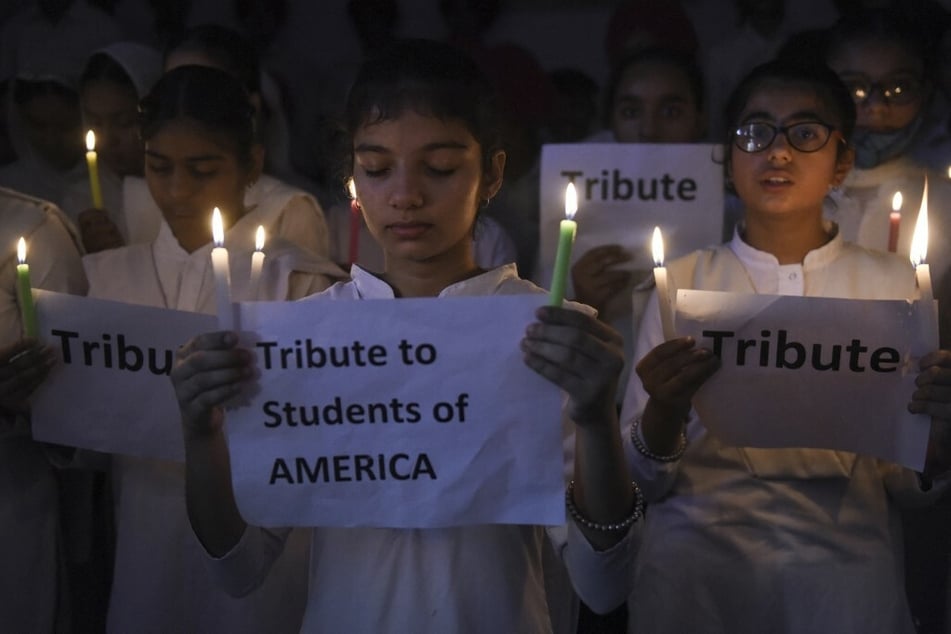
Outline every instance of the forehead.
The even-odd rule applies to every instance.
[[[829,66],[839,74],[850,73],[864,74],[874,79],[896,73],[906,72],[919,73],[923,71],[923,61],[914,55],[898,42],[874,40],[870,38],[853,40],[836,47],[829,59]]]
[[[186,157],[200,155],[220,155],[225,156],[234,155],[236,151],[235,145],[228,140],[225,134],[211,130],[194,121],[187,119],[175,119],[164,124],[149,138],[145,140],[146,150],[160,153],[169,157]]]
[[[679,97],[689,101],[695,100],[691,84],[685,72],[675,64],[661,61],[645,61],[634,63],[625,68],[618,81],[617,98],[628,96],[634,97],[661,94]]]
[[[822,121],[831,124],[840,124],[829,107],[823,103],[813,88],[805,85],[781,85],[765,83],[759,86],[752,91],[738,119],[742,121],[754,114],[765,115],[766,118],[780,122],[797,117],[805,113],[810,113]]]
[[[405,152],[423,149],[434,144],[457,144],[476,149],[479,144],[462,121],[455,119],[444,119],[430,115],[421,114],[409,109],[405,109],[395,117],[377,121],[373,120],[360,126],[354,134],[354,146],[359,150],[361,146],[378,146],[394,152]]]

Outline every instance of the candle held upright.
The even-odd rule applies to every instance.
[[[16,283],[17,299],[19,306],[22,325],[24,334],[28,337],[37,337],[38,331],[31,285],[29,267],[26,261],[26,244],[24,238],[20,237],[18,242],[17,249],[18,264],[16,268]]]
[[[95,148],[96,141],[94,132],[89,130],[86,135],[86,144],[87,150],[86,155],[92,202],[93,207],[99,209],[103,209],[103,202],[99,174],[98,170],[97,155]]]
[[[901,210],[903,202],[902,193],[899,191],[894,194],[892,201],[892,211],[889,216],[888,252],[896,253],[898,242],[901,219]]]
[[[653,233],[651,246],[653,259],[655,264],[653,272],[661,318],[664,340],[668,341],[676,337],[674,326],[672,301],[670,295],[667,272],[664,266],[664,245],[660,228],[655,226]]]
[[[211,253],[216,295],[216,302],[219,330],[234,330],[234,318],[230,287],[230,271],[228,251],[223,245],[224,241],[224,230],[220,210],[215,207],[212,216],[212,231],[214,246]]]
[[[910,260],[915,269],[915,273],[919,291],[919,296],[922,301],[933,300],[933,292],[929,266],[926,261],[928,238],[928,212],[927,208],[928,188],[927,178],[926,176],[921,204],[915,226],[910,251]]]
[[[256,232],[255,245],[255,250],[252,255],[250,276],[249,283],[248,298],[256,301],[258,293],[265,255],[263,250],[266,236],[263,225],[259,225]]]
[[[347,186],[350,197],[349,238],[348,264],[352,266],[359,260],[359,243],[360,231],[362,223],[362,216],[358,200],[354,179],[352,177],[347,180]]]
[[[574,184],[570,183],[566,186],[565,199],[565,219],[560,222],[559,231],[559,237],[550,290],[549,306],[559,306],[563,303],[573,244],[577,229],[577,223],[573,220],[578,208],[577,194]]]

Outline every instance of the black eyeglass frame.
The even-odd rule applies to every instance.
[[[843,80],[854,102],[858,105],[866,104],[874,93],[878,92],[886,103],[898,105],[907,105],[920,98],[924,84],[924,80],[914,77],[908,77],[887,81],[873,81],[857,78],[848,78]],[[899,82],[908,82],[906,92],[896,94],[893,90]],[[857,93],[859,88],[866,94],[860,97]]]
[[[736,127],[732,132],[733,145],[743,153],[753,154],[765,151],[772,145],[778,135],[782,133],[790,147],[802,153],[812,153],[817,152],[824,148],[837,130],[836,126],[817,120],[801,121],[788,125],[780,126],[764,121],[755,121],[742,124]],[[827,135],[819,147],[811,149],[802,149],[790,137],[789,131],[802,125],[817,125],[826,131]],[[753,126],[762,126],[771,130],[772,134],[767,142],[758,149],[748,149],[740,144],[740,131],[744,128],[749,128]],[[839,139],[844,142],[840,134]]]

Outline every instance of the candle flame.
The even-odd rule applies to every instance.
[[[577,194],[576,189],[573,183],[569,182],[566,188],[565,195],[565,215],[567,219],[572,220],[577,212],[578,207]]]
[[[355,200],[357,197],[356,187],[353,177],[349,177],[346,184],[351,200]]]
[[[664,245],[662,235],[659,227],[655,226],[653,233],[651,245],[653,259],[656,267],[663,266],[664,260]]]
[[[900,211],[903,203],[903,199],[901,191],[897,191],[894,195],[892,199],[892,211],[896,212]]]
[[[255,251],[262,251],[264,247],[265,239],[265,231],[263,225],[259,225],[256,232],[255,245]]]
[[[20,237],[18,241],[17,248],[17,254],[18,262],[21,264],[25,263],[26,259],[26,244],[24,238]]]
[[[221,214],[219,208],[215,207],[213,211],[212,220],[212,232],[214,245],[217,247],[223,246],[224,236],[223,224]]]
[[[926,261],[928,238],[928,212],[927,207],[928,185],[926,176],[922,197],[921,204],[915,226],[910,251],[910,257],[912,264],[916,267]]]
[[[95,145],[96,141],[94,132],[90,129],[87,133],[85,138],[86,146],[88,151],[95,151]]]

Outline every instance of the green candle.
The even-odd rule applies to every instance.
[[[27,337],[36,337],[38,332],[30,279],[29,267],[26,261],[26,247],[25,240],[21,237],[18,242],[17,253],[19,262],[16,271],[16,284],[17,296],[24,333]]]
[[[549,306],[561,306],[563,301],[571,257],[571,252],[577,228],[577,224],[573,219],[577,209],[577,196],[574,184],[570,183],[566,186],[565,201],[565,211],[566,219],[560,222],[559,239],[551,284]]]

